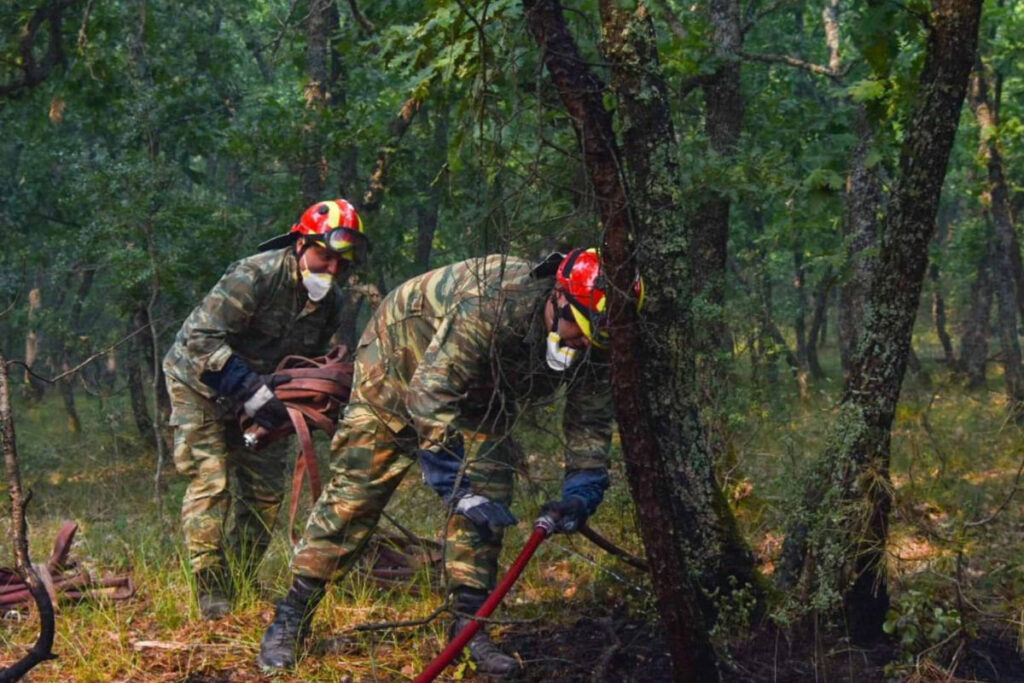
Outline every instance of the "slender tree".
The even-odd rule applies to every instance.
[[[901,151],[899,169],[886,215],[877,269],[866,301],[865,320],[853,368],[840,405],[832,438],[810,481],[801,514],[789,531],[780,574],[785,579],[793,580],[802,569],[819,606],[844,604],[850,633],[856,640],[868,640],[880,634],[889,602],[884,563],[892,495],[889,468],[891,427],[909,355],[912,329],[917,314],[940,195],[976,49],[981,0],[933,0],[928,17],[928,39],[925,59]]]

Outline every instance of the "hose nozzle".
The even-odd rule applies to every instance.
[[[545,533],[546,536],[550,536],[554,531],[556,527],[556,522],[552,517],[547,514],[543,514],[535,520],[533,527],[536,529],[542,529]]]

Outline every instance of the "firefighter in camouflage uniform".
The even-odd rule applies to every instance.
[[[267,545],[283,496],[285,459],[281,442],[258,453],[245,448],[237,417],[243,411],[269,431],[289,420],[286,408],[272,393],[279,378],[269,374],[286,355],[322,356],[339,324],[339,296],[334,285],[365,253],[367,243],[359,216],[346,200],[319,201],[308,209],[290,231],[259,246],[259,253],[234,263],[186,319],[163,361],[172,408],[171,423],[174,427],[174,463],[179,472],[190,479],[182,504],[182,526],[189,562],[194,573],[201,616],[206,619],[220,618],[230,611],[233,588],[231,562],[245,577],[253,572]]]
[[[519,410],[533,402],[549,401],[560,386],[567,384],[563,425],[565,440],[563,498],[545,505],[545,511],[560,520],[557,531],[571,532],[596,510],[608,485],[608,463],[613,413],[606,355],[587,351],[607,342],[607,332],[600,328],[605,302],[597,250],[576,249],[565,256],[555,255],[536,267],[521,259],[500,255],[468,260],[417,276],[391,291],[376,310],[357,346],[352,395],[332,444],[332,478],[315,504],[292,560],[293,584],[263,636],[259,661],[266,670],[292,668],[327,582],[350,569],[371,535],[389,499],[414,462],[418,461],[424,478],[449,508],[445,562],[456,620],[450,633],[454,637],[495,586],[504,527],[517,523],[510,510],[517,450],[508,435]],[[479,672],[508,673],[518,669],[518,661],[500,651],[482,629],[468,645]]]

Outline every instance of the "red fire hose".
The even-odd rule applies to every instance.
[[[485,619],[489,617],[518,578],[540,544],[553,531],[555,524],[548,516],[542,516],[535,521],[534,530],[523,549],[511,566],[502,581],[491,594],[474,616],[476,617],[467,624],[446,647],[414,681],[414,683],[428,683],[434,680],[462,650],[483,624],[475,618]]]

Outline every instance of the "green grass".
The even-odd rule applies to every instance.
[[[260,636],[288,582],[288,540],[280,529],[261,568],[259,586],[241,593],[235,613],[213,625],[198,620],[177,528],[178,507],[186,482],[166,463],[162,510],[158,510],[154,485],[155,455],[137,435],[122,397],[79,400],[84,433],[68,435],[60,401],[54,394],[38,406],[16,401],[16,424],[23,483],[34,494],[28,512],[32,558],[44,562],[63,518],[82,525],[72,554],[100,575],[130,571],[139,593],[126,602],[85,601],[60,605],[55,651],[60,659],[38,666],[32,681],[180,681],[196,673],[237,680],[260,679],[255,662]],[[892,474],[896,494],[890,551],[894,600],[893,628],[906,642],[893,675],[910,672],[916,655],[950,633],[951,621],[937,622],[935,608],[957,611],[960,626],[971,632],[997,627],[1019,639],[1024,611],[1024,582],[1022,506],[1015,498],[988,524],[969,525],[992,515],[1009,496],[1023,453],[1024,432],[1005,418],[1000,379],[995,373],[983,391],[968,393],[943,367],[928,364],[931,386],[908,377],[892,438]],[[730,467],[722,478],[748,539],[769,573],[778,554],[781,527],[799,492],[800,475],[821,450],[828,434],[840,381],[813,384],[810,399],[802,402],[784,367],[769,396],[740,384],[728,407]],[[417,674],[445,644],[445,619],[420,626],[372,632],[353,632],[358,624],[424,619],[442,603],[422,571],[410,588],[383,590],[356,572],[334,585],[318,614],[313,630],[322,650],[303,658],[296,672],[279,680],[400,680]],[[620,606],[645,619],[655,619],[649,579],[575,535],[545,542],[504,603],[500,618],[546,625],[571,625],[587,610]],[[558,413],[550,409],[540,417],[546,429],[524,429],[519,436],[529,464],[530,481],[520,481],[514,511],[523,522],[508,533],[502,565],[506,567],[524,543],[541,502],[558,491],[561,452],[550,432]],[[615,543],[641,556],[642,550],[620,456],[616,455],[612,488],[592,524]],[[435,497],[412,472],[393,499],[389,512],[420,536],[434,538],[444,517]],[[35,639],[37,624],[30,614],[20,621],[6,618],[0,631],[0,661],[10,663]],[[14,563],[8,534],[0,538],[0,563]],[[143,641],[163,643],[180,649],[136,648]],[[834,357],[826,365],[833,378],[839,374]],[[929,655],[943,665],[940,647]]]

